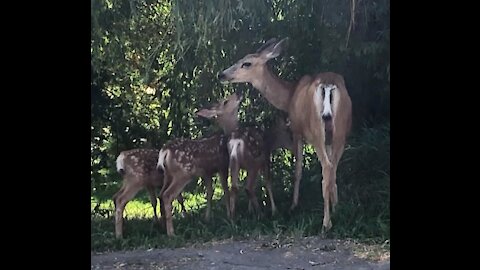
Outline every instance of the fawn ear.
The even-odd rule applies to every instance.
[[[202,109],[198,111],[197,110],[196,115],[199,116],[204,117],[209,119],[215,117],[217,115],[216,112],[217,111],[206,109]]]

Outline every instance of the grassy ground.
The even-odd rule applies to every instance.
[[[115,239],[114,234],[113,202],[108,200],[95,209],[96,203],[92,201],[91,236],[91,249],[95,251],[117,250],[143,248],[179,247],[188,243],[201,242],[231,238],[238,239],[257,238],[263,235],[271,235],[278,239],[296,237],[316,235],[320,233],[323,216],[323,205],[317,201],[317,206],[309,209],[299,207],[297,212],[291,215],[286,211],[289,207],[282,207],[284,211],[271,218],[267,205],[264,217],[258,219],[253,215],[249,214],[246,208],[247,203],[246,196],[242,197],[239,203],[240,207],[236,221],[232,222],[226,219],[224,204],[222,200],[214,200],[213,217],[210,222],[204,222],[203,215],[205,211],[203,196],[186,195],[187,214],[182,218],[179,205],[175,202],[174,224],[176,236],[172,238],[167,237],[164,231],[160,229],[159,225],[152,222],[153,210],[146,198],[134,200],[127,205],[125,212],[124,239],[120,240]],[[338,210],[332,219],[335,224],[328,237],[337,238],[354,238],[359,241],[377,244],[388,242],[389,236],[389,224],[380,216],[375,220],[354,213],[365,211],[365,209],[355,210],[348,201],[339,205]]]

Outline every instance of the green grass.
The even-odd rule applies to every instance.
[[[174,225],[176,236],[171,238],[156,224],[152,226],[152,208],[144,192],[128,204],[125,212],[124,239],[118,241],[114,236],[113,204],[106,195],[92,197],[91,234],[91,250],[98,251],[143,248],[178,247],[186,244],[231,238],[238,239],[253,238],[268,235],[281,239],[286,238],[320,235],[323,217],[323,205],[321,185],[321,168],[313,153],[306,150],[306,161],[301,184],[299,205],[293,214],[288,211],[291,203],[293,168],[284,164],[292,164],[290,155],[283,154],[276,157],[273,169],[273,183],[275,199],[279,212],[274,218],[270,217],[269,204],[263,202],[265,216],[259,219],[247,212],[248,201],[245,192],[240,192],[237,204],[237,219],[233,222],[227,220],[222,196],[223,192],[217,182],[215,187],[212,218],[210,222],[205,222],[203,218],[205,210],[205,192],[198,185],[192,184],[184,192],[187,216],[181,217],[179,204],[174,200]],[[375,128],[365,128],[351,138],[339,166],[337,177],[339,200],[337,210],[332,216],[333,227],[327,236],[333,238],[351,239],[370,244],[378,244],[389,243],[390,235],[390,154],[389,125]],[[269,201],[258,187],[258,200]],[[113,194],[113,188],[109,193]]]
[[[220,200],[214,201],[213,216],[210,222],[205,222],[203,216],[205,209],[204,207],[191,208],[185,217],[180,216],[180,209],[177,205],[174,215],[174,224],[176,236],[172,238],[167,237],[165,231],[161,230],[158,224],[153,224],[152,219],[153,214],[150,203],[139,200],[135,200],[128,204],[125,211],[124,232],[124,239],[120,240],[115,239],[114,234],[113,203],[109,202],[102,203],[100,209],[107,211],[108,215],[92,214],[91,225],[91,248],[96,251],[117,250],[140,248],[179,247],[188,243],[201,242],[231,238],[238,239],[255,238],[265,235],[273,235],[277,237],[294,237],[294,238],[319,234],[322,225],[323,209],[321,202],[317,201],[318,206],[312,209],[306,209],[300,206],[297,213],[289,215],[286,208],[272,219],[267,208],[263,218],[258,219],[253,215],[248,214],[246,195],[238,203],[239,209],[237,218],[234,223],[226,219],[224,203]],[[332,218],[334,226],[328,236],[335,238],[356,237],[356,239],[373,241],[380,243],[389,238],[389,227],[387,223],[388,230],[379,223],[372,222],[366,218],[356,219],[355,211],[365,211],[353,206],[347,201],[340,204],[336,213]]]

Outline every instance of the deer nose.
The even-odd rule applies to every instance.
[[[226,76],[223,72],[218,74],[218,79],[222,80],[225,79]]]

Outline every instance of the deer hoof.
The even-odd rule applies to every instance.
[[[328,238],[327,237],[327,234],[329,229],[328,229],[324,226],[322,226],[321,234],[321,238],[324,239]]]
[[[326,236],[327,232],[331,229],[332,225],[331,221],[329,221],[327,225],[322,225],[321,235],[324,239]]]

